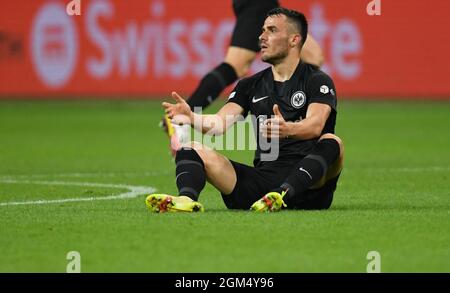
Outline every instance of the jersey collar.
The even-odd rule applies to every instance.
[[[288,90],[294,86],[299,79],[299,78],[302,74],[304,66],[304,64],[300,59],[300,61],[290,79],[283,82],[284,85],[279,93],[277,93],[275,82],[273,74],[272,69],[273,68],[269,67],[266,84],[269,85],[269,91],[273,94],[271,95],[278,96],[276,95],[284,96],[288,94]]]

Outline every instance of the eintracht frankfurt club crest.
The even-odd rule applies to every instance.
[[[304,106],[306,99],[306,98],[305,94],[301,91],[298,91],[294,93],[291,98],[291,104],[294,108],[298,109]]]

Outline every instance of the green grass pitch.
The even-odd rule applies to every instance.
[[[68,261],[65,257],[69,251],[81,252],[81,272],[365,272],[369,261],[366,257],[369,251],[377,251],[381,254],[381,272],[450,272],[450,102],[340,102],[336,133],[343,138],[346,146],[345,165],[331,209],[326,211],[285,211],[273,214],[254,214],[249,212],[227,210],[216,190],[208,184],[200,198],[206,209],[204,214],[151,214],[144,205],[145,193],[154,189],[166,193],[175,193],[174,166],[168,152],[166,137],[157,126],[162,112],[157,101],[111,101],[23,102],[2,101],[0,105],[0,272],[65,272]],[[250,164],[253,155],[251,151],[225,151],[231,158]],[[212,107],[217,109],[223,101]]]

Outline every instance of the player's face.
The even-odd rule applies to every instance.
[[[265,22],[263,26],[261,35],[259,37],[260,44],[261,50],[261,57],[263,61],[271,64],[275,64],[279,63],[288,55],[289,49],[289,40],[288,27],[287,19],[285,15],[274,15],[266,18]]]

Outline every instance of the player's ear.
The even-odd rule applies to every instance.
[[[291,40],[291,46],[294,47],[299,46],[299,45],[302,40],[302,38],[300,34],[293,34]]]

